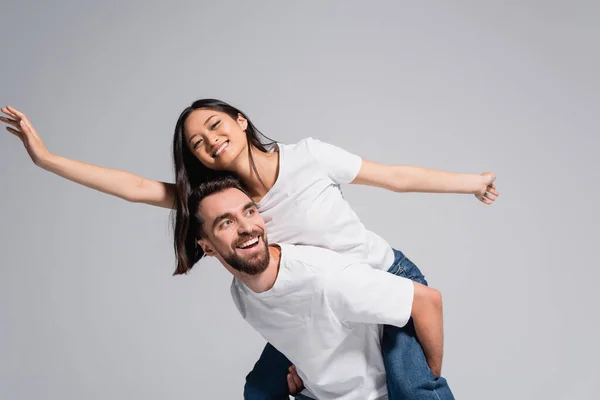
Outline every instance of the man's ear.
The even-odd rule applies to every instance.
[[[216,252],[211,245],[207,241],[203,239],[199,239],[197,242],[198,244],[203,250],[206,256],[215,256],[216,254]]]

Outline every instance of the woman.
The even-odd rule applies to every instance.
[[[186,273],[203,255],[195,237],[188,230],[190,217],[187,200],[192,188],[202,181],[220,173],[229,173],[237,176],[257,203],[267,225],[270,241],[320,246],[350,255],[377,268],[386,270],[426,284],[423,276],[413,263],[376,234],[366,230],[341,194],[338,184],[351,183],[375,186],[399,192],[424,192],[469,193],[485,204],[492,204],[497,195],[493,172],[476,175],[451,173],[415,167],[384,165],[362,159],[339,148],[308,138],[294,145],[263,143],[260,132],[241,111],[219,100],[206,99],[196,101],[182,112],[176,125],[173,143],[176,183],[171,184],[149,180],[127,172],[103,168],[56,156],[48,151],[25,115],[10,107],[1,109],[7,116],[0,119],[10,125],[7,129],[21,139],[35,164],[64,178],[127,200],[176,209],[174,246],[178,261],[175,274]],[[384,326],[382,344],[390,399],[453,398],[446,382],[440,377],[442,348],[419,345],[410,322],[404,329]],[[299,384],[288,372],[289,361],[268,344],[253,371],[248,375],[245,387],[245,399],[285,398],[286,384],[293,388]]]

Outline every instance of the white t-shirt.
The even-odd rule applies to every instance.
[[[380,346],[381,324],[404,326],[410,318],[415,285],[410,280],[358,263],[348,257],[325,249],[309,246],[281,245],[281,263],[274,286],[266,292],[256,293],[234,278],[231,288],[232,298],[243,318],[269,342],[285,355],[297,368],[299,376],[303,379],[307,396],[323,400],[334,399],[343,400],[358,399],[362,400],[387,399],[386,376]]]
[[[268,240],[272,243],[284,243],[322,247],[351,257],[358,261],[366,263],[377,269],[386,270],[390,268],[394,260],[393,250],[386,240],[365,228],[342,194],[339,185],[351,182],[357,175],[361,167],[362,161],[360,157],[337,147],[312,138],[306,138],[293,145],[279,144],[279,174],[274,186],[258,203],[258,209],[265,221],[268,235]]]

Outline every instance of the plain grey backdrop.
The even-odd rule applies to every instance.
[[[496,171],[500,199],[490,208],[468,195],[397,194],[374,188],[347,186],[343,191],[365,224],[413,259],[432,284],[444,293],[446,345],[444,372],[458,399],[590,399],[597,398],[600,317],[598,289],[598,159],[600,103],[600,6],[594,1],[283,2],[161,1],[42,1],[7,1],[0,12],[1,62],[0,102],[26,111],[49,149],[56,154],[172,182],[171,149],[173,126],[181,110],[196,98],[216,97],[241,108],[266,135],[288,144],[310,135],[379,162],[416,165],[461,172]],[[5,131],[0,138],[0,399],[240,399],[244,380],[265,343],[239,316],[229,297],[230,275],[214,260],[203,260],[188,276],[171,277],[174,266],[168,210],[126,202],[63,180],[34,166],[17,138]]]

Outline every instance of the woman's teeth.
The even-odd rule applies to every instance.
[[[215,158],[219,156],[228,146],[229,141],[226,141],[218,147],[216,151],[213,153],[213,157]]]

